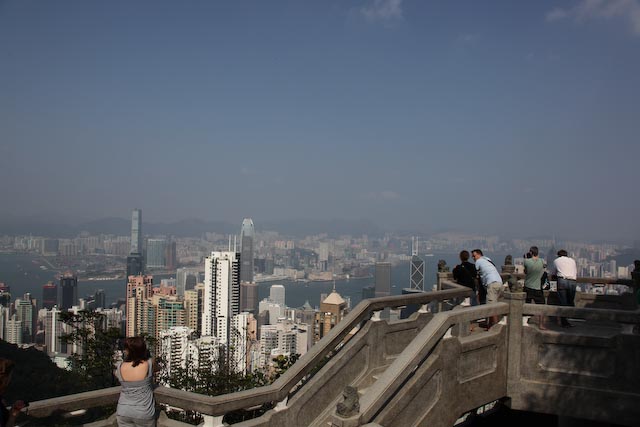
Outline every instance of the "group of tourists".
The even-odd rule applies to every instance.
[[[544,291],[548,290],[549,278],[557,281],[557,297],[561,306],[573,306],[576,291],[577,267],[575,260],[568,256],[567,251],[563,249],[557,252],[557,258],[548,267],[539,256],[539,248],[533,245],[525,256],[524,267],[525,276],[524,283],[524,289],[526,293],[526,302],[532,302],[536,304],[546,304]],[[465,250],[461,251],[459,255],[461,263],[453,269],[453,277],[456,282],[473,290],[470,300],[472,306],[480,304],[489,304],[497,302],[501,297],[504,289],[503,280],[496,266],[491,259],[484,255],[481,249],[475,249],[470,252],[475,263],[469,262],[470,254]],[[566,327],[574,326],[563,316],[560,320],[561,326]],[[486,328],[489,328],[498,321],[497,316],[487,320]],[[544,317],[540,316],[537,323],[541,329],[546,329]]]

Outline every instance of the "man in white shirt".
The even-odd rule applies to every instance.
[[[557,252],[558,258],[555,259],[551,267],[551,272],[552,278],[555,277],[557,281],[557,291],[561,306],[573,306],[575,297],[576,289],[577,268],[575,260],[569,257],[566,250],[561,250]],[[564,327],[570,327],[572,326],[565,317],[561,317],[561,325]]]

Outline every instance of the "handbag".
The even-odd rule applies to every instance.
[[[541,279],[541,289],[544,290],[550,290],[550,283],[548,279],[548,275],[546,271],[544,271],[542,276]]]

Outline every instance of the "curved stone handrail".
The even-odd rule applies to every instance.
[[[459,327],[453,335],[464,336],[468,329],[469,323],[478,319],[496,315],[501,316],[509,313],[509,304],[503,303],[494,304],[478,306],[461,310],[457,310],[436,314],[419,334],[419,339],[414,340],[388,370],[383,373],[367,394],[363,396],[360,402],[361,407],[360,422],[373,421],[376,415],[407,381],[425,362],[438,343],[454,328]],[[499,332],[492,331],[474,338],[478,340],[489,338]],[[464,410],[469,410],[473,408],[464,408],[460,413]]]
[[[395,296],[366,299],[362,301],[320,341],[315,345],[278,379],[270,385],[218,396],[209,396],[186,391],[163,387],[156,388],[155,393],[157,402],[214,416],[219,416],[235,410],[258,406],[266,403],[283,401],[289,395],[290,391],[345,339],[352,329],[370,318],[373,312],[385,309],[413,305],[423,305],[432,302],[470,296],[470,290],[451,281],[443,281],[444,290]],[[115,403],[119,397],[120,386],[105,389],[86,392],[43,400],[30,403],[29,414],[36,417],[46,417],[57,411],[71,411]]]

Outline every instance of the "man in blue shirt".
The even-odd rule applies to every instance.
[[[475,262],[475,266],[480,277],[481,285],[487,290],[487,304],[497,303],[503,292],[503,286],[502,279],[494,263],[487,257],[485,257],[480,249],[474,249],[472,252],[472,256]],[[487,329],[498,322],[498,316],[493,316],[487,323]]]

